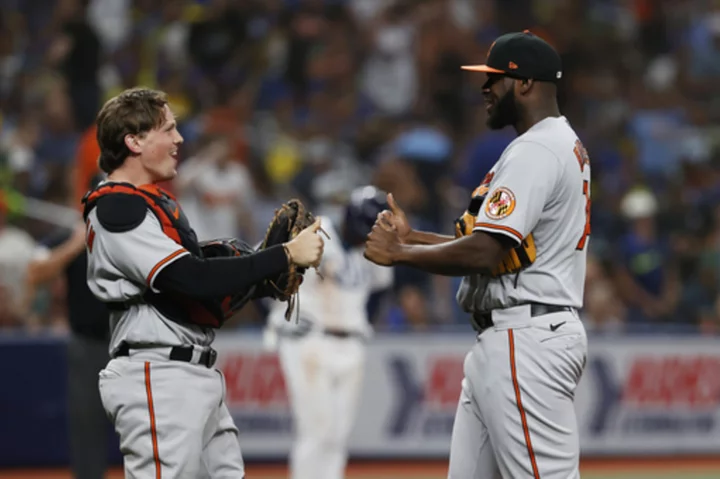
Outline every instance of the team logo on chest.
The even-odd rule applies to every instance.
[[[515,195],[507,188],[501,187],[494,190],[489,198],[486,202],[486,214],[490,219],[498,220],[509,216],[514,210],[516,204]]]

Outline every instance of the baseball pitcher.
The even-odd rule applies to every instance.
[[[97,117],[98,141],[101,151],[100,166],[109,177],[85,196],[86,244],[88,255],[87,281],[91,292],[111,309],[110,361],[100,373],[99,388],[104,408],[114,424],[124,458],[125,478],[244,478],[244,467],[237,436],[238,432],[224,402],[225,388],[223,375],[213,367],[217,353],[211,348],[216,329],[252,297],[276,296],[276,286],[303,267],[318,265],[323,251],[323,240],[317,235],[319,220],[310,225],[298,214],[297,221],[307,228],[283,244],[266,241],[258,253],[239,240],[220,240],[201,245],[174,197],[154,184],[175,177],[180,145],[183,141],[164,93],[146,89],[131,89],[108,101]]]
[[[559,112],[556,97],[556,82],[561,76],[561,58],[550,45],[528,31],[500,36],[492,45],[485,64],[463,68],[488,74],[483,89],[490,128],[514,127],[518,135],[474,192],[467,211],[456,222],[456,238],[411,230],[401,209],[391,199],[391,211],[381,213],[366,244],[366,257],[379,264],[407,264],[432,273],[464,277],[456,299],[472,317],[472,323],[478,333],[477,341],[464,362],[464,379],[453,430],[448,478],[457,479],[505,478],[564,479],[579,477],[578,429],[573,404],[575,390],[585,366],[587,346],[586,334],[577,312],[582,303],[590,220],[590,163],[585,149],[566,119]]]
[[[392,269],[379,267],[364,259],[362,245],[377,216],[386,206],[385,195],[369,185],[353,191],[342,223],[336,228],[328,218],[322,217],[323,227],[332,239],[326,243],[318,275],[313,274],[305,277],[300,301],[302,306],[297,324],[285,322],[282,303],[274,302],[268,320],[268,339],[272,342],[277,335],[279,355],[293,411],[296,438],[290,457],[291,479],[344,479],[347,459],[347,443],[355,417],[358,397],[362,383],[365,357],[365,344],[372,334],[366,307],[370,293],[389,288],[392,283]]]

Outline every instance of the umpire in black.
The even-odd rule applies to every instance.
[[[71,333],[67,346],[67,410],[71,468],[76,479],[100,479],[104,477],[107,465],[107,442],[109,421],[102,406],[98,388],[98,373],[109,361],[108,349],[109,335],[109,315],[105,305],[95,298],[88,288],[86,280],[87,261],[85,245],[85,226],[81,219],[74,230],[62,229],[42,242],[47,249],[30,264],[28,271],[28,286],[33,290],[39,286],[64,275],[66,284],[66,302]]]

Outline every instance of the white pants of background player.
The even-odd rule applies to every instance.
[[[530,318],[529,305],[493,313],[494,326],[482,332],[464,362],[464,378],[452,436],[449,472],[449,479],[579,479],[579,443],[577,423],[573,403],[574,393],[585,366],[587,344],[586,331],[575,312],[560,312]]]
[[[295,439],[290,458],[291,479],[344,479],[347,460],[347,444],[356,415],[357,403],[362,381],[365,357],[365,345],[360,338],[339,338],[312,331],[305,336],[297,338],[281,337],[279,344],[279,355],[292,408],[295,427]]]
[[[196,364],[168,360],[169,347],[150,350],[131,351],[130,356],[112,359],[100,373],[99,386],[103,405],[120,437],[120,448],[124,458],[125,477],[131,479],[183,479],[188,478],[243,479],[244,466],[238,439],[238,432],[224,402],[225,384],[220,371]]]

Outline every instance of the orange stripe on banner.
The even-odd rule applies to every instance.
[[[145,361],[145,381],[147,398],[150,421],[152,443],[153,449],[153,454],[156,470],[156,479],[161,479],[161,464],[159,456],[159,451],[157,437],[157,433],[152,392],[150,376],[150,363]]]
[[[478,222],[473,226],[478,227],[500,230],[511,234],[517,237],[521,241],[524,239],[522,234],[516,230],[512,228],[506,226],[483,222]]]
[[[147,285],[150,286],[152,278],[155,274],[162,266],[166,264],[174,258],[183,253],[187,251],[183,248],[176,251],[166,257],[157,263],[152,269],[148,275],[147,280]]]
[[[515,355],[514,334],[513,330],[509,328],[508,332],[510,356],[510,362],[512,379],[515,392],[517,406],[520,414],[523,429],[527,448],[530,459],[533,472],[533,477],[536,479],[540,479],[539,471],[537,465],[535,456],[531,440],[525,411],[523,407],[517,375]]]

